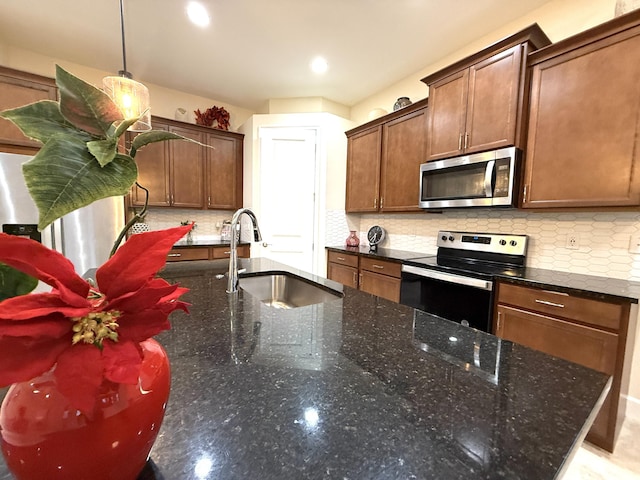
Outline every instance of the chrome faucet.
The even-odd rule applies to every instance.
[[[255,243],[261,241],[262,239],[255,214],[250,210],[246,208],[241,208],[236,211],[233,216],[231,222],[230,256],[229,265],[227,293],[232,294],[238,292],[238,271],[237,246],[238,240],[236,234],[236,232],[240,217],[245,214],[249,217],[253,225],[254,239]]]

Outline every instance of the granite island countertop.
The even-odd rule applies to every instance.
[[[226,279],[216,277],[227,270],[227,260],[182,262],[167,265],[161,276],[191,289],[184,299],[192,304],[190,315],[175,311],[171,318],[172,329],[156,337],[166,348],[172,367],[172,388],[166,416],[142,479],[343,479],[385,478],[394,479],[555,479],[583,438],[610,383],[609,376],[384,299],[263,259],[239,259],[248,276],[263,271],[290,271],[344,294],[324,303],[287,310],[271,308],[241,289],[236,298],[225,293]],[[11,479],[0,459],[0,480]]]

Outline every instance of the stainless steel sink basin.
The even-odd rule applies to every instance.
[[[262,302],[275,308],[288,309],[321,303],[343,297],[342,293],[300,278],[291,274],[278,272],[239,278],[239,287]]]

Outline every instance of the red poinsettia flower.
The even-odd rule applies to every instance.
[[[99,387],[105,378],[116,383],[137,384],[142,357],[141,342],[169,328],[168,315],[177,308],[187,311],[187,304],[177,299],[188,290],[155,277],[165,263],[167,254],[174,244],[193,227],[190,225],[134,235],[104,264],[96,271],[96,288],[76,274],[72,263],[61,254],[27,238],[0,234],[0,261],[40,280],[53,287],[51,293],[32,293],[0,301],[0,386],[28,380],[49,370],[55,365],[54,373],[59,389],[75,408],[90,414],[93,410]]]

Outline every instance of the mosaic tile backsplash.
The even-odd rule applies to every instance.
[[[527,267],[541,268],[640,281],[640,254],[629,252],[630,239],[640,235],[640,212],[602,213],[531,213],[518,210],[452,210],[437,214],[424,213],[414,214],[376,214],[348,215],[343,211],[326,211],[326,245],[343,245],[350,230],[356,230],[362,243],[366,244],[366,233],[372,225],[380,225],[386,229],[387,237],[381,246],[435,255],[437,231],[444,230],[524,234],[529,236]],[[567,239],[569,235],[577,237],[578,242],[576,248],[568,248]]]

